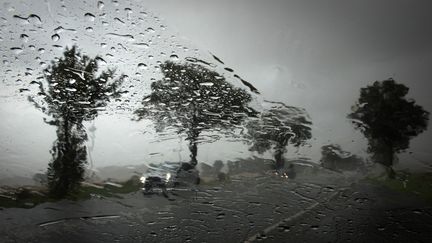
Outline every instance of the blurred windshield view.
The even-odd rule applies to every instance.
[[[428,1],[305,1],[170,1],[95,1],[73,0],[15,1],[2,0],[0,12],[0,223],[0,242],[347,242],[429,242],[432,236],[432,154],[429,149],[432,139],[428,126],[432,103],[429,95],[432,57],[432,17],[429,12],[432,6]]]

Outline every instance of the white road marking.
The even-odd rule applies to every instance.
[[[246,240],[245,243],[249,243],[255,241],[260,235],[267,234],[272,231],[278,227],[291,221],[301,216],[317,207],[317,206],[321,204],[322,203],[316,202],[306,208],[293,215],[278,222],[253,235]],[[332,193],[326,201],[330,201],[332,199],[342,191],[344,190],[342,189]]]

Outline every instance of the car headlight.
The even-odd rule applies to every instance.
[[[144,184],[146,180],[146,177],[144,176],[143,175],[140,179],[141,183],[143,183]]]

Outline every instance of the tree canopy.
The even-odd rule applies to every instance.
[[[71,123],[78,124],[84,121],[92,120],[98,115],[99,109],[105,107],[110,99],[120,95],[120,86],[122,82],[121,78],[113,80],[115,71],[111,69],[106,70],[99,73],[99,68],[97,60],[101,57],[90,58],[89,56],[81,54],[75,45],[73,47],[64,51],[62,58],[52,62],[51,66],[44,70],[46,83],[39,82],[39,96],[43,97],[42,102],[38,102],[29,96],[29,100],[34,103],[37,108],[53,118],[53,122],[66,119]]]
[[[402,84],[398,84],[392,79],[381,81],[377,81],[370,85],[360,90],[360,96],[352,112],[348,116],[353,122],[356,128],[362,131],[369,142],[368,151],[372,153],[374,161],[385,165],[389,170],[389,177],[393,177],[394,173],[391,167],[393,165],[395,153],[398,153],[408,148],[410,140],[427,129],[429,113],[425,110],[413,100],[405,97],[408,94],[409,88]]]
[[[196,164],[197,146],[197,139],[202,131],[215,131],[223,133],[230,130],[237,125],[241,124],[246,117],[253,116],[257,114],[255,110],[249,106],[252,96],[242,88],[235,87],[222,76],[217,73],[201,65],[188,63],[178,63],[167,61],[161,65],[163,78],[151,84],[151,94],[144,98],[142,103],[143,107],[135,111],[139,119],[150,118],[155,121],[157,131],[161,131],[169,127],[174,129],[179,133],[186,133],[191,153],[191,162]]]
[[[310,125],[312,124],[306,111],[300,108],[289,106],[279,102],[266,101],[266,104],[271,107],[264,110],[259,119],[252,119],[247,125],[248,132],[247,137],[251,144],[250,151],[256,151],[261,154],[269,150],[274,150],[275,161],[277,170],[284,166],[284,164],[282,155],[286,152],[286,148],[289,143],[297,147],[303,145],[312,135]]]
[[[363,171],[365,169],[363,160],[359,157],[355,155],[343,150],[338,144],[328,144],[321,147],[321,165],[325,168],[336,171],[340,172],[347,171],[353,171],[358,170]]]

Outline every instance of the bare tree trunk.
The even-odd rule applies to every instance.
[[[284,152],[283,148],[279,147],[280,148],[276,148],[276,150],[274,154],[275,162],[275,169],[278,170],[284,168],[285,165],[285,161],[283,157]]]
[[[196,137],[193,137],[189,139],[189,149],[191,153],[190,156],[191,159],[190,162],[192,166],[193,164],[194,168],[197,164],[197,146]]]
[[[386,171],[387,171],[387,175],[389,179],[395,179],[396,174],[392,167],[393,166],[394,158],[394,152],[392,146],[390,146],[388,153],[389,153],[388,156],[389,160]]]
[[[198,152],[197,144],[197,140],[199,135],[199,131],[197,128],[198,124],[197,117],[195,106],[193,106],[193,110],[192,121],[190,125],[191,127],[189,128],[188,135],[189,145],[189,149],[191,153],[190,155],[191,161],[190,159],[190,163],[194,168],[197,164],[197,150]]]

